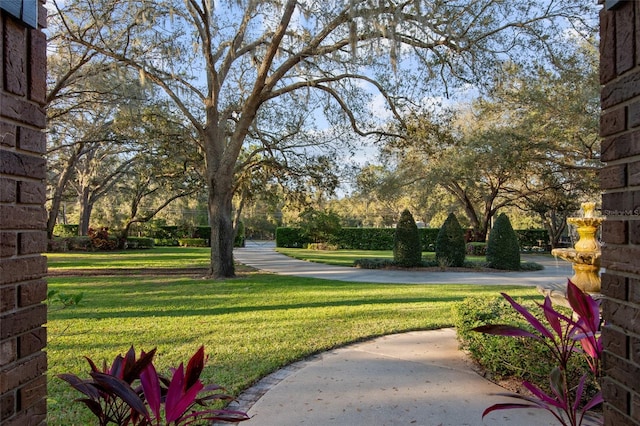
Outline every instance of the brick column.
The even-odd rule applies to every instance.
[[[43,349],[46,344],[46,330],[43,326],[47,319],[46,306],[42,303],[46,296],[46,258],[40,254],[46,250],[45,175],[46,171],[44,155],[46,147],[44,130],[46,117],[44,109],[46,90],[46,38],[41,30],[46,24],[46,11],[42,0],[38,4],[38,29],[33,29],[4,10],[0,10],[0,253],[0,425],[33,425],[44,424],[46,419],[46,379],[47,359]]]
[[[601,96],[602,112],[601,120],[602,160],[605,164],[600,174],[603,193],[603,213],[607,218],[603,225],[603,242],[602,266],[607,270],[602,276],[603,314],[606,324],[603,330],[604,355],[602,387],[605,400],[604,409],[606,425],[640,425],[640,31],[640,2],[601,0],[604,5],[600,15],[601,31],[600,51],[601,61],[600,78],[603,85]]]

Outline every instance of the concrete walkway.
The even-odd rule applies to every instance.
[[[574,274],[569,263],[561,260],[556,260],[547,255],[527,255],[524,259],[542,264],[546,269],[540,271],[522,272],[442,272],[410,270],[373,270],[322,264],[297,260],[276,252],[274,242],[248,241],[245,248],[234,249],[234,256],[235,260],[258,269],[281,275],[326,279],[353,282],[418,284],[495,284],[551,287],[566,286],[567,278]]]
[[[247,411],[252,419],[241,424],[249,426],[281,426],[294,425],[317,426],[331,425],[352,426],[387,426],[396,425],[451,426],[498,425],[539,426],[556,424],[553,417],[544,411],[519,409],[494,412],[482,419],[482,411],[494,403],[515,401],[493,394],[506,391],[478,375],[463,352],[459,351],[454,328],[430,331],[419,331],[386,336],[326,352],[286,367],[266,377],[242,394],[231,408]],[[509,273],[441,273],[410,271],[376,271],[323,265],[291,259],[275,252],[271,243],[251,242],[244,248],[234,250],[235,259],[250,266],[278,274],[359,282],[425,284],[447,283],[524,285],[561,287],[572,273],[570,266],[559,264],[545,256],[535,260],[546,265],[544,271]]]

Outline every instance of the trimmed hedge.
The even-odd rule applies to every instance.
[[[336,244],[340,249],[357,250],[392,250],[395,228],[367,228],[345,227],[331,238],[331,243]],[[304,248],[311,242],[303,236],[301,231],[295,227],[277,227],[276,232],[276,246],[288,248]],[[515,230],[519,241],[521,250],[538,245],[538,240],[548,241],[547,230]],[[434,252],[439,228],[418,228],[422,252]]]
[[[209,240],[211,237],[211,227],[209,226],[197,226],[193,228],[192,238],[200,238],[205,240]]]
[[[466,253],[467,255],[476,256],[486,256],[487,246],[488,245],[484,242],[470,242],[466,244]]]
[[[502,336],[497,336],[471,331],[474,327],[489,324],[508,324],[528,329],[532,329],[503,297],[474,297],[465,299],[454,307],[454,323],[462,348],[492,376],[498,379],[509,377],[515,377],[538,384],[548,383],[548,372],[554,367],[548,348],[542,343],[534,339],[519,339]],[[520,299],[518,302],[529,308],[533,306],[534,302],[524,302]]]
[[[503,213],[498,216],[490,233],[487,245],[487,261],[492,268],[503,270],[520,270],[520,249],[517,237],[506,214]]]
[[[414,267],[420,264],[422,255],[421,244],[416,223],[410,211],[405,209],[402,213],[395,230],[393,251],[394,257],[394,262],[400,266],[407,267]]]
[[[539,247],[545,250],[549,247],[549,236],[547,230],[541,229],[526,229],[524,230],[515,230],[521,250],[524,251],[530,251],[534,247]],[[542,242],[542,245],[539,243]]]
[[[335,236],[333,242],[338,245],[340,249],[363,250],[392,250],[395,236],[395,228],[342,228],[339,234]]]
[[[78,224],[55,224],[53,231],[53,235],[63,238],[67,238],[74,237],[78,236],[79,226]]]
[[[183,247],[207,247],[207,242],[205,239],[201,238],[179,238],[178,241],[179,245]]]
[[[175,246],[179,246],[179,243],[177,238],[153,238],[154,246],[170,246],[168,247]]]
[[[346,227],[338,231],[337,235],[334,235],[331,242],[337,245],[340,249],[355,250],[392,250],[395,233],[395,228],[356,228]],[[298,228],[286,227],[280,227],[276,229],[276,246],[290,248],[305,248],[309,242]],[[435,243],[439,229],[433,228],[419,228],[418,233],[420,238],[422,251],[434,251],[435,247]]]
[[[531,382],[547,392],[551,391],[549,385],[549,373],[555,366],[548,349],[543,343],[535,339],[498,336],[471,331],[474,327],[490,324],[508,324],[534,331],[532,327],[517,313],[503,297],[470,297],[455,305],[453,309],[453,319],[460,345],[486,372],[489,378],[499,379],[512,377]],[[569,364],[569,373],[572,377],[572,382],[576,383],[579,377],[589,368],[584,357],[574,356]],[[518,299],[518,303],[526,307],[533,315],[546,324],[543,312],[533,301]],[[587,394],[592,396],[599,389],[596,382],[586,384]],[[569,309],[558,308],[570,317]]]
[[[436,242],[436,259],[441,266],[446,266],[459,267],[463,266],[465,259],[465,245],[464,232],[454,213],[450,213],[439,231]]]
[[[435,248],[438,234],[439,234],[439,228],[419,228],[419,233],[421,242],[422,250],[428,252],[435,252]]]
[[[154,239],[150,238],[142,237],[128,237],[126,241],[126,249],[150,249],[154,247]]]
[[[276,229],[276,247],[295,248],[304,248],[309,243],[299,228],[284,227],[280,227]]]

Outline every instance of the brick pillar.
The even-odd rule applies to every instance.
[[[43,132],[46,117],[44,109],[46,90],[46,38],[41,30],[46,24],[46,13],[43,0],[38,0],[38,29],[31,28],[5,10],[0,10],[0,319],[0,425],[31,425],[46,424],[46,379],[47,359],[43,349],[46,344],[46,330],[43,326],[47,318],[46,306],[42,303],[46,296],[46,258],[40,254],[46,250],[45,173],[45,136]]]
[[[601,172],[601,187],[603,191],[603,213],[607,218],[603,225],[603,242],[602,265],[606,270],[602,277],[603,314],[606,324],[603,330],[604,355],[602,387],[605,400],[604,409],[606,425],[640,425],[640,30],[640,2],[626,1],[600,0],[604,6],[600,14],[601,32],[600,50],[601,62],[600,76],[603,87],[601,95],[602,113],[601,118],[602,160],[605,164]]]

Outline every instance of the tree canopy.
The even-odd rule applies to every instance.
[[[401,110],[421,104],[427,95],[447,93],[466,84],[479,84],[498,71],[504,61],[526,62],[530,52],[544,52],[552,59],[562,47],[564,34],[558,28],[585,31],[591,7],[581,0],[428,0],[399,2],[386,0],[348,1],[310,1],[114,0],[66,0],[62,5],[54,0],[53,25],[61,27],[64,41],[75,49],[135,71],[142,84],[156,84],[193,130],[204,159],[211,231],[211,277],[226,277],[234,275],[232,202],[237,178],[248,164],[239,160],[258,153],[287,169],[293,158],[313,158],[333,144],[347,146],[355,136],[375,138],[389,136],[389,128],[368,108],[375,96],[383,100],[385,113],[401,121]],[[330,131],[323,132],[316,113],[322,113]]]
[[[599,166],[598,107],[599,86],[596,47],[584,40],[574,41],[573,49],[563,52],[561,64],[539,64],[532,68],[524,68],[513,63],[505,64],[502,73],[498,74],[487,91],[468,104],[455,105],[446,110],[413,112],[405,121],[404,136],[389,140],[383,151],[388,166],[393,167],[393,180],[405,186],[440,187],[453,196],[477,234],[478,240],[484,240],[493,217],[503,207],[514,206],[537,212],[549,230],[552,242],[558,239],[558,216],[565,218],[581,200],[597,193],[597,171]]]

